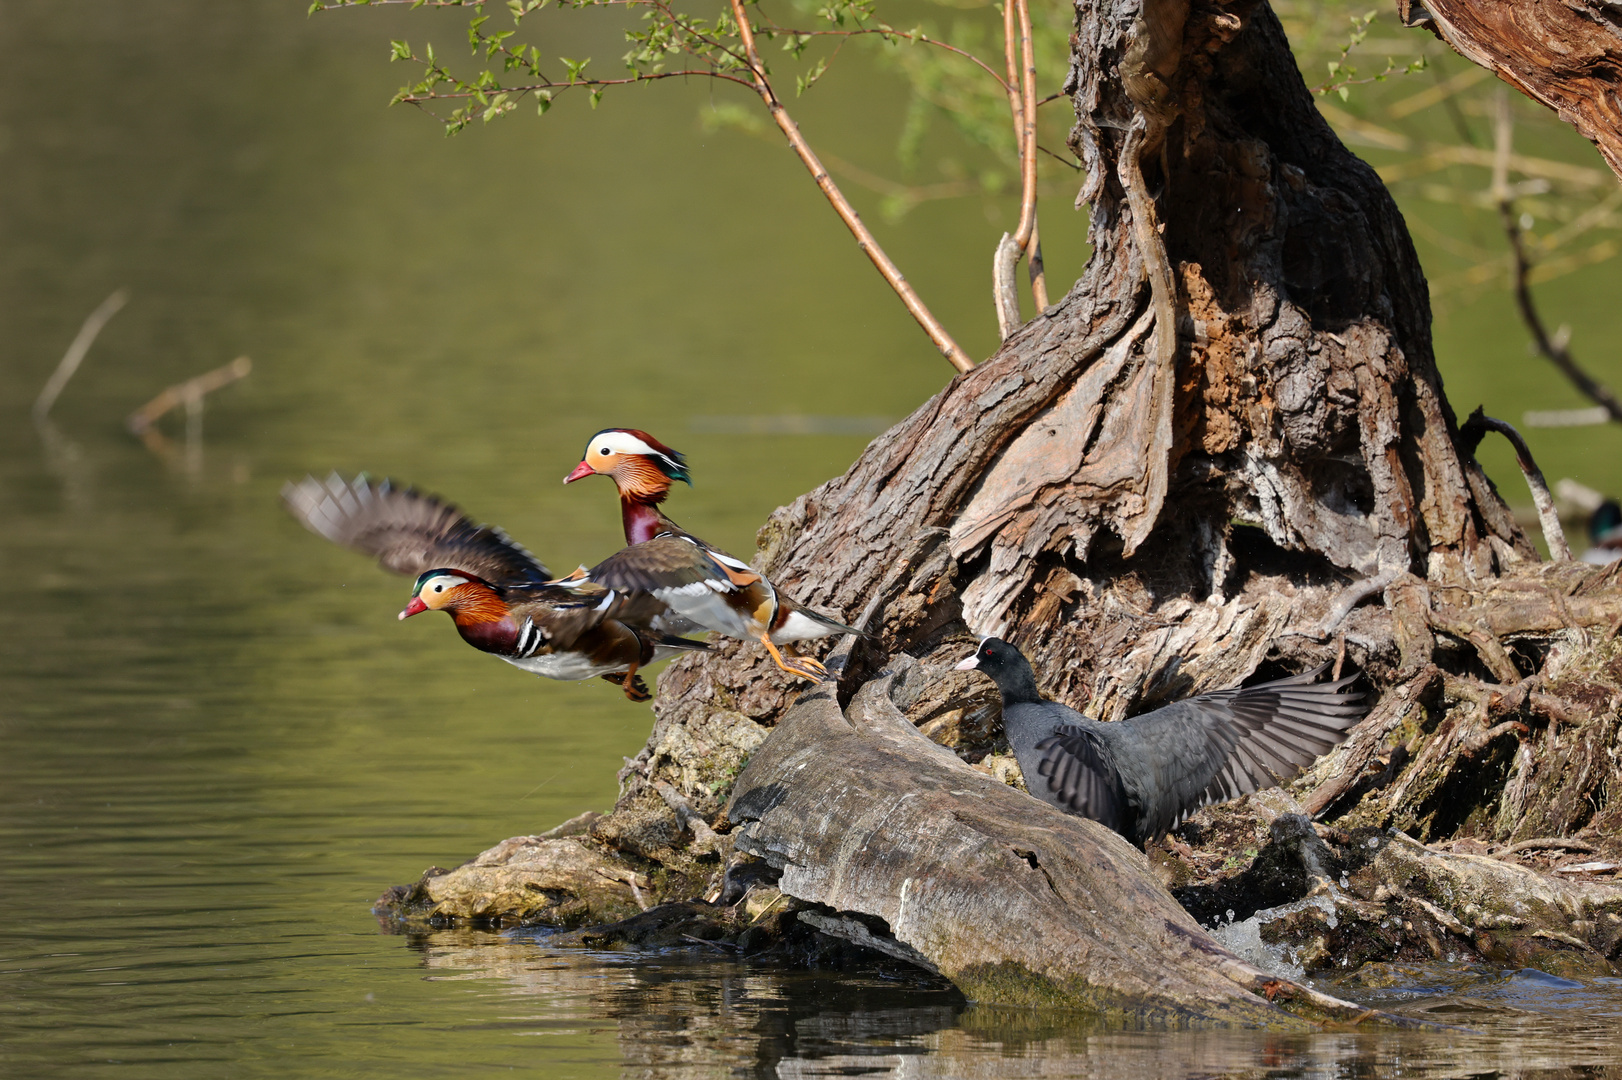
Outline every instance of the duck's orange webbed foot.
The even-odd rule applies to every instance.
[[[816,682],[828,681],[831,676],[825,665],[814,659],[791,654],[786,657],[770,639],[768,635],[762,635],[761,640],[780,669],[788,673]]]
[[[632,671],[605,674],[601,676],[603,680],[621,687],[628,699],[634,702],[645,702],[651,700],[653,696],[646,684],[633,668]]]

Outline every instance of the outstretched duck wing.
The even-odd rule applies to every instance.
[[[384,568],[413,578],[430,568],[460,569],[497,586],[545,582],[551,575],[543,564],[497,527],[474,523],[450,504],[410,488],[396,488],[387,479],[375,484],[363,474],[348,482],[334,472],[324,483],[312,477],[283,486],[283,501],[290,513],[311,531],[335,543],[375,557]]]
[[[681,534],[670,533],[625,548],[586,572],[583,579],[622,593],[650,595],[692,625],[681,629],[703,628],[740,636],[741,612],[753,611],[772,597],[769,584],[745,564]]]

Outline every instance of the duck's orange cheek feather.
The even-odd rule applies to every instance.
[[[659,469],[640,456],[624,456],[614,468],[614,476],[624,491],[634,495],[649,496],[661,494],[669,489],[670,481]]]

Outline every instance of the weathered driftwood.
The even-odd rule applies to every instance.
[[[955,755],[922,737],[889,699],[890,677],[870,681],[844,711],[828,689],[807,694],[791,709],[739,779],[730,809],[735,847],[781,868],[780,890],[800,899],[882,919],[890,936],[923,957],[976,1001],[1083,1009],[1163,1023],[1292,1026],[1298,1022],[1282,1008],[1316,1020],[1359,1020],[1369,1011],[1252,968],[1218,945],[1149,876],[1143,854],[1099,824],[1060,813],[963,764]]]

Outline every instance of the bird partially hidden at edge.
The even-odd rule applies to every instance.
[[[1201,694],[1132,718],[1108,723],[1092,720],[1062,704],[1041,698],[1030,663],[1016,647],[989,636],[956,668],[979,670],[996,682],[1004,704],[1004,727],[1030,793],[1062,810],[1101,822],[1140,847],[1168,831],[1196,808],[1278,784],[1339,743],[1367,710],[1361,692],[1344,692],[1358,675],[1321,683],[1314,681],[1327,667],[1254,686]]]
[[[1591,545],[1581,556],[1582,561],[1594,564],[1605,565],[1622,558],[1622,506],[1613,500],[1607,499],[1594,510],[1589,520],[1588,529]]]
[[[311,531],[335,543],[375,557],[385,569],[416,578],[408,606],[398,615],[401,620],[428,610],[446,610],[465,642],[533,674],[562,681],[600,677],[621,687],[629,699],[642,702],[652,697],[636,670],[685,651],[706,651],[706,643],[681,638],[652,626],[667,609],[652,597],[622,595],[601,587],[550,585],[548,569],[498,527],[476,524],[439,499],[383,481],[374,484],[363,475],[347,482],[334,473],[324,484],[312,477],[283,488],[283,501],[290,513]]]
[[[802,606],[782,594],[774,584],[745,563],[683,530],[658,509],[676,480],[692,484],[683,456],[639,429],[601,430],[589,441],[580,463],[564,480],[565,484],[596,474],[610,475],[619,490],[627,547],[600,563],[565,580],[594,584],[623,592],[647,592],[668,606],[678,619],[662,624],[674,633],[701,629],[762,643],[782,671],[818,682],[830,677],[827,668],[815,659],[794,654],[789,643],[841,634],[871,635]]]

